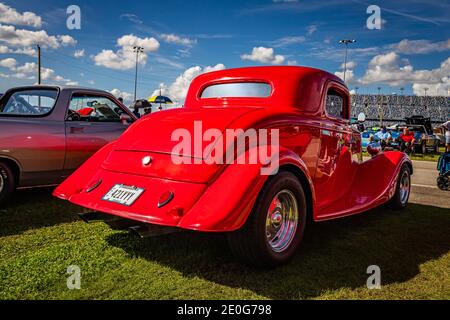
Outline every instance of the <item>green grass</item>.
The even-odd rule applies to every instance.
[[[245,267],[235,261],[221,236],[188,232],[146,239],[141,239],[122,231],[114,231],[102,223],[85,224],[73,216],[79,209],[50,196],[50,190],[19,191],[12,203],[0,210],[0,299],[266,299],[450,299],[450,210],[412,204],[403,212],[395,212],[382,208],[357,216],[310,226],[308,235],[298,253],[290,264],[272,271],[260,271]],[[380,265],[382,274],[382,290],[368,290],[365,286],[367,277],[366,270],[369,265]],[[66,286],[66,270],[69,265],[81,266],[82,282],[80,290],[68,290]]]

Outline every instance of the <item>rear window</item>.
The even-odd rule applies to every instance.
[[[229,83],[212,85],[203,90],[200,98],[266,98],[270,96],[272,89],[271,85],[265,83],[249,82],[241,83]]]
[[[55,105],[58,93],[58,89],[32,89],[30,90],[22,90],[14,91],[1,99],[0,104],[0,115],[34,116],[40,116],[45,115],[51,112]]]

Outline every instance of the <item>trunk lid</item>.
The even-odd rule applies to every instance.
[[[259,109],[257,108],[248,107],[230,108],[222,108],[180,109],[154,113],[140,120],[132,126],[120,137],[115,146],[115,151],[130,151],[151,152],[168,154],[172,154],[175,146],[179,144],[181,140],[180,135],[175,140],[174,132],[183,134],[190,133],[190,152],[184,151],[184,155],[194,157],[203,157],[202,153],[198,154],[193,151],[200,149],[199,145],[195,146],[195,142],[201,145],[202,152],[212,142],[208,141],[203,141],[202,137],[204,132],[209,129],[219,129],[222,133],[234,122],[246,114]]]

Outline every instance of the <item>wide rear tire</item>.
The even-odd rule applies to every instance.
[[[392,199],[390,200],[389,205],[393,210],[399,210],[403,209],[407,206],[410,194],[411,186],[411,172],[409,166],[404,163],[399,173],[396,189],[395,193]]]
[[[228,240],[232,253],[243,262],[254,267],[267,268],[272,268],[285,263],[291,259],[299,246],[305,231],[307,207],[305,195],[301,184],[295,175],[287,171],[283,171],[270,178],[261,191],[255,204],[253,210],[244,226],[239,230],[228,234]]]
[[[0,205],[6,203],[10,198],[16,187],[16,180],[13,172],[7,163],[0,161]]]

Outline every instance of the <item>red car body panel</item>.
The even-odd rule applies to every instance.
[[[148,223],[209,232],[233,231],[241,228],[247,219],[262,188],[270,176],[261,175],[262,164],[175,164],[172,160],[172,149],[176,143],[170,138],[175,129],[183,128],[195,135],[194,121],[202,121],[202,130],[214,127],[223,133],[225,129],[278,128],[280,140],[279,161],[280,169],[293,171],[300,179],[306,191],[314,221],[327,220],[358,213],[370,209],[387,201],[393,196],[399,172],[403,164],[412,165],[407,156],[399,152],[384,152],[366,161],[362,160],[360,133],[352,129],[348,120],[336,119],[327,116],[324,107],[327,91],[331,88],[346,96],[347,118],[349,113],[348,91],[340,79],[324,71],[301,67],[259,67],[227,70],[208,73],[197,77],[190,86],[184,109],[172,110],[149,115],[134,124],[114,143],[108,145],[98,152],[55,190],[54,195],[90,209]],[[266,98],[199,98],[207,86],[228,82],[261,82],[270,83],[272,88],[271,96]],[[130,207],[101,200],[116,183],[145,188],[144,193]],[[157,206],[160,197],[168,191],[175,193],[173,200],[163,208]],[[197,155],[193,144],[191,157],[206,160],[212,155],[206,152]],[[141,159],[150,155],[153,160],[150,166],[144,166]],[[245,157],[250,150],[235,157]],[[97,183],[97,188],[90,190]]]

